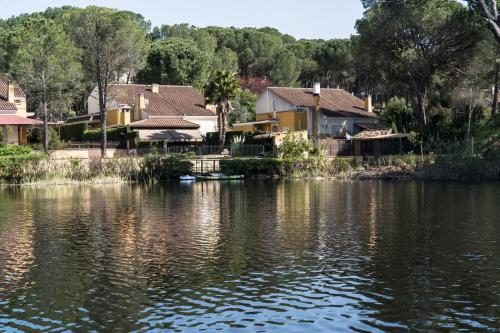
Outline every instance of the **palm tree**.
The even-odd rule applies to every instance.
[[[219,143],[223,146],[225,144],[226,124],[226,116],[231,110],[231,100],[235,99],[239,91],[239,83],[236,74],[225,71],[217,70],[212,76],[204,88],[206,104],[211,104],[216,106],[216,108],[218,119]]]

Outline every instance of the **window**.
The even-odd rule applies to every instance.
[[[22,101],[18,99],[17,99],[15,100],[14,101],[15,104],[20,104]]]

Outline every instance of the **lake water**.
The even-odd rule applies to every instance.
[[[477,184],[398,182],[273,181],[248,182],[169,184],[153,187],[121,185],[35,188],[0,188],[0,331],[73,331],[274,332],[497,332],[500,325],[500,184]]]

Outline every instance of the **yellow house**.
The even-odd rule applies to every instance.
[[[43,123],[39,121],[27,117],[31,114],[27,113],[26,95],[25,94],[18,84],[9,77],[5,75],[0,75],[0,130],[2,137],[2,141],[11,144],[26,144],[28,140],[28,132],[31,127]]]
[[[149,85],[133,84],[115,84],[110,89],[106,122],[108,127],[121,127],[126,126],[139,132],[140,140],[171,141],[174,136],[186,141],[202,141],[204,135],[209,132],[215,132],[217,128],[217,117],[215,113],[204,105],[204,96],[192,86],[174,86],[153,84]],[[67,124],[77,121],[99,121],[99,107],[97,86],[88,99],[88,115],[68,119]]]
[[[312,89],[304,88],[270,87],[258,98],[256,108],[256,120],[252,122],[233,124],[232,130],[244,132],[258,131],[271,132],[279,132],[291,130],[298,131],[307,131],[310,137],[312,133],[312,110],[314,102]],[[359,123],[378,123],[379,119],[376,114],[372,112],[371,99],[364,101],[341,89],[320,89],[320,110],[317,121],[318,127],[318,134],[323,134],[333,136],[345,135],[345,133],[355,134],[356,129],[355,125]]]

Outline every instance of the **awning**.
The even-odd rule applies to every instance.
[[[98,114],[86,114],[88,115],[77,116],[70,118],[65,121],[65,124],[74,124],[91,123],[96,124],[100,123],[100,115]]]
[[[380,135],[366,136],[360,136],[357,135],[351,138],[355,141],[360,141],[379,140],[390,140],[407,138],[409,134],[378,134]]]
[[[32,119],[23,117],[16,115],[0,115],[0,125],[31,125],[31,126],[44,124],[43,123],[43,122],[39,120]]]
[[[131,123],[129,126],[134,129],[196,129],[200,128],[200,125],[187,121],[181,118],[151,118]]]
[[[274,124],[279,123],[279,120],[277,119],[267,119],[269,120],[256,121],[252,122],[238,123],[234,123],[232,126],[233,128],[238,127],[250,126],[266,124]]]
[[[163,129],[161,130],[138,130],[139,135],[139,139],[143,141],[157,141],[180,142],[202,142],[203,138],[201,132],[195,129]]]

